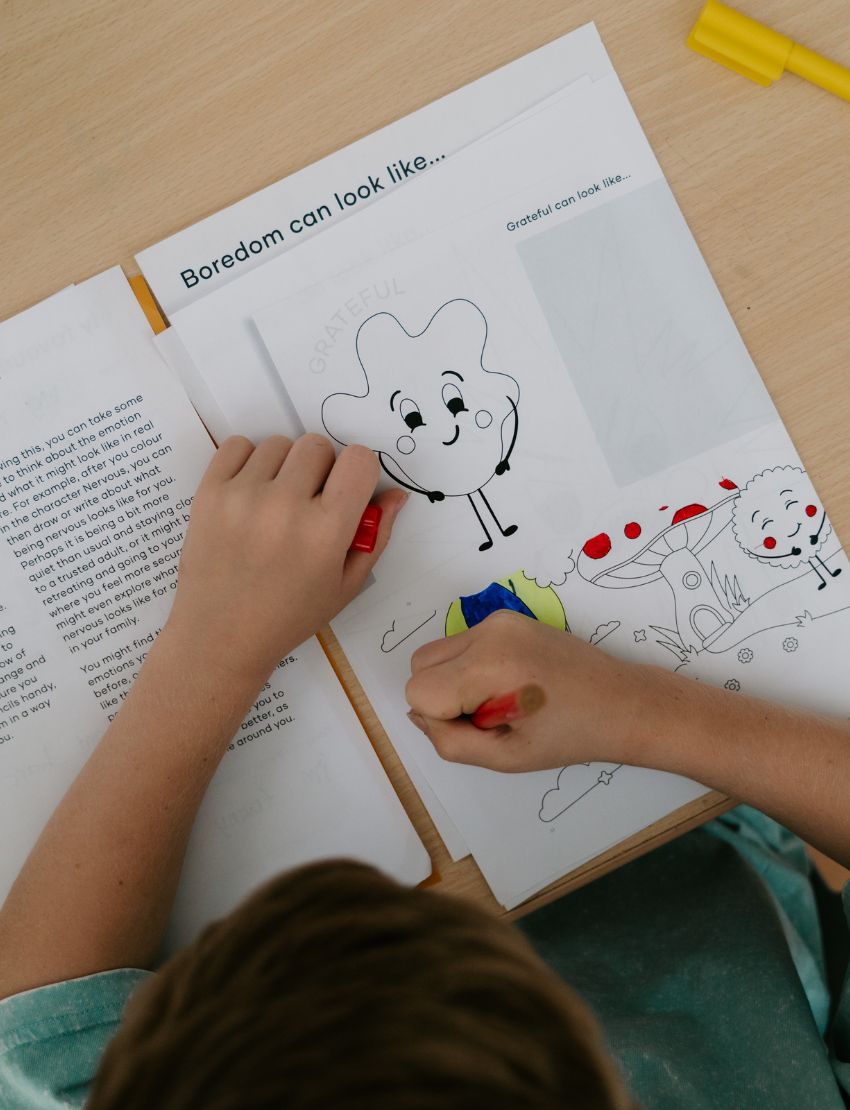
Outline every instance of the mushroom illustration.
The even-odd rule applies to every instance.
[[[734,616],[718,595],[709,575],[697,556],[730,524],[738,494],[737,490],[710,507],[695,503],[683,507],[674,513],[671,523],[634,554],[612,566],[600,568],[598,563],[611,552],[611,541],[605,532],[593,537],[584,545],[577,562],[580,574],[590,583],[604,587],[621,589],[647,585],[662,579],[666,581],[674,596],[676,627],[684,649],[699,651],[706,647],[733,622]],[[626,525],[626,536],[630,537],[629,528],[634,526]]]

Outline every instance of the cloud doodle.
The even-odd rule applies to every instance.
[[[541,822],[548,823],[559,817],[578,802],[600,787],[606,787],[610,785],[616,772],[621,768],[623,764],[603,763],[596,762],[575,764],[562,768],[558,775],[555,787],[549,790],[543,795],[538,816]]]
[[[598,644],[614,632],[621,626],[621,622],[617,620],[613,620],[606,623],[600,624],[591,636],[589,642],[593,645]]]
[[[393,620],[389,629],[384,632],[381,642],[380,649],[385,654],[391,652],[431,620],[436,614],[436,609],[427,614],[421,612]]]

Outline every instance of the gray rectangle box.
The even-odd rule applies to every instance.
[[[639,188],[520,242],[518,252],[566,369],[579,396],[615,481],[623,487],[776,420],[777,413],[665,181]]]

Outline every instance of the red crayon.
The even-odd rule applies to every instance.
[[[379,527],[382,516],[382,507],[374,505],[368,505],[362,516],[351,544],[349,550],[372,553],[376,545]]]
[[[487,700],[471,716],[472,725],[480,729],[492,729],[524,718],[539,710],[545,702],[544,692],[539,686],[531,684],[523,687],[517,691]]]

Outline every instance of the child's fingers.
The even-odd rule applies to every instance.
[[[250,457],[254,450],[254,444],[244,436],[231,436],[222,442],[207,468],[201,484],[206,485],[216,484],[233,478],[242,468]]]
[[[322,506],[339,521],[342,531],[353,536],[363,512],[375,490],[379,474],[379,466],[375,454],[368,448],[357,445],[345,446],[337,458],[327,478],[321,496]]]
[[[456,656],[418,671],[408,680],[405,690],[406,699],[414,712],[427,719],[450,720],[473,712],[484,702],[490,698],[504,693],[504,689],[495,689],[495,680],[487,674],[487,669],[480,666],[464,666],[463,656]]]
[[[411,712],[409,716],[413,724],[428,737],[440,757],[451,762],[486,767],[494,770],[507,771],[514,769],[515,759],[512,730],[507,727],[484,730],[477,728],[466,718],[447,720],[430,718]]]
[[[354,597],[388,544],[396,517],[407,500],[407,496],[401,490],[389,490],[378,495],[372,503],[383,509],[375,547],[371,553],[354,551],[348,551],[343,568],[343,593],[350,597]]]
[[[410,662],[411,673],[415,674],[427,668],[456,658],[464,653],[472,643],[472,628],[448,637],[440,637],[421,646],[412,654]]]
[[[333,446],[327,438],[316,434],[308,433],[300,437],[294,442],[278,475],[277,480],[285,484],[291,490],[303,496],[314,497],[322,488],[334,463],[335,453]]]
[[[265,439],[255,448],[242,467],[237,476],[241,480],[263,481],[274,480],[293,445],[291,438],[280,435],[274,435]]]

